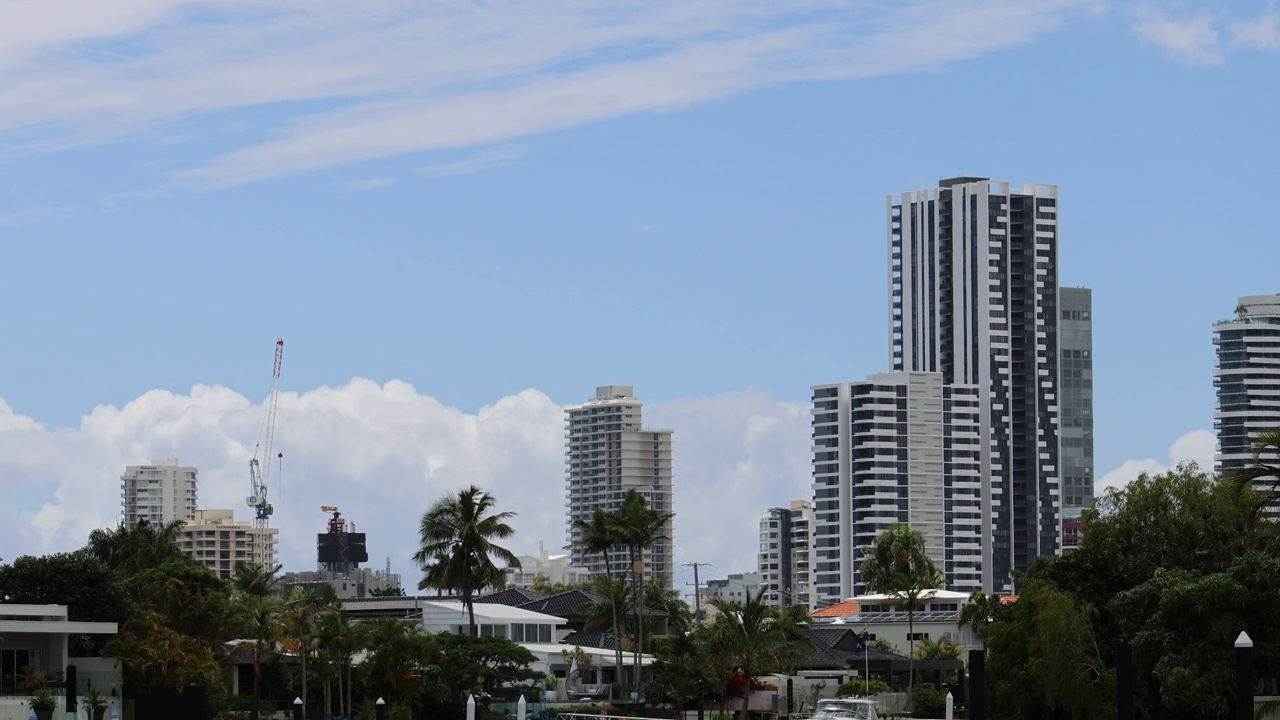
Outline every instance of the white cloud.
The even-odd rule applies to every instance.
[[[482,146],[625,114],[676,108],[772,84],[801,80],[851,79],[926,69],[1029,42],[1070,16],[1096,7],[1096,0],[977,0],[968,3],[916,0],[906,5],[826,0],[707,2],[621,0],[613,3],[464,2],[240,0],[230,2],[122,0],[105,13],[97,0],[25,0],[6,3],[0,25],[0,83],[7,89],[0,113],[0,140],[11,154],[109,141],[177,119],[259,106],[276,106],[285,120],[276,126],[230,138],[241,144],[188,170],[182,177],[204,186],[232,185],[350,162],[430,150]]]
[[[1280,13],[1276,9],[1276,2],[1273,0],[1260,15],[1252,20],[1235,22],[1230,26],[1233,38],[1233,47],[1245,48],[1273,52],[1280,52]]]
[[[1156,47],[1172,58],[1193,65],[1221,65],[1225,59],[1219,45],[1219,33],[1215,27],[1215,19],[1205,11],[1185,17],[1170,17],[1151,4],[1138,7],[1138,17],[1133,26],[1133,31],[1140,40]]]
[[[1096,485],[1096,493],[1100,496],[1108,487],[1122,487],[1142,473],[1154,474],[1163,472],[1183,462],[1193,461],[1206,470],[1212,470],[1216,449],[1216,436],[1211,430],[1197,429],[1182,435],[1171,446],[1167,460],[1162,461],[1152,458],[1126,460],[1117,467],[1103,475]]]
[[[321,505],[334,504],[369,537],[370,564],[380,568],[388,555],[409,586],[419,578],[409,565],[421,512],[441,494],[474,483],[493,491],[501,508],[517,511],[511,549],[532,553],[541,541],[553,552],[564,545],[563,408],[534,389],[500,399],[472,414],[448,407],[404,382],[377,383],[359,378],[344,386],[281,395],[275,446],[285,454],[279,475],[273,470],[271,494],[286,568],[303,570],[314,566],[314,535],[323,528]],[[11,531],[0,546],[0,557],[65,550],[82,546],[91,530],[118,522],[121,474],[125,466],[173,456],[198,468],[201,506],[232,509],[246,519],[247,467],[261,424],[262,406],[225,387],[196,386],[186,395],[153,390],[121,407],[99,406],[74,428],[46,427],[0,403],[0,486]],[[779,402],[762,393],[750,391],[652,404],[645,409],[650,423],[675,427],[677,562],[695,560],[737,570],[754,569],[759,516],[765,509],[808,494],[807,406]]]

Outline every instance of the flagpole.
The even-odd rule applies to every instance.
[[[863,642],[864,664],[864,680],[866,697],[870,697],[869,657],[869,637],[866,623],[864,620]]]

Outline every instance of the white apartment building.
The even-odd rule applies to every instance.
[[[772,508],[765,513],[760,522],[758,569],[761,583],[768,586],[764,599],[767,604],[777,607],[796,605],[810,607],[811,559],[813,512],[811,502],[804,500],[793,500],[788,508]]]
[[[233,576],[237,564],[246,563],[271,568],[276,566],[278,529],[274,528],[256,528],[251,521],[236,521],[230,509],[196,510],[195,517],[182,528],[178,543],[181,550],[195,562],[213,571],[226,580]]]
[[[585,567],[592,576],[606,572],[602,554],[585,554],[580,547],[580,535],[573,526],[575,520],[589,520],[597,509],[613,511],[620,507],[624,494],[633,489],[638,491],[652,509],[672,513],[672,430],[642,427],[642,405],[631,386],[598,386],[595,396],[584,404],[566,408],[566,472],[567,526],[571,566]],[[661,539],[644,553],[644,575],[661,577],[670,586],[674,576],[673,529],[669,520]],[[613,569],[626,568],[629,562],[625,548],[618,548],[611,558]]]
[[[154,461],[152,465],[128,466],[121,477],[122,489],[122,519],[126,528],[133,529],[142,519],[153,525],[160,525],[178,521],[190,521],[195,518],[197,503],[197,468],[180,466],[177,458]]]
[[[1215,428],[1219,437],[1215,463],[1217,472],[1239,469],[1253,465],[1252,443],[1259,432],[1280,428],[1280,295],[1255,295],[1240,298],[1233,318],[1217,321],[1213,327],[1216,356],[1214,379],[1216,395]]]
[[[1025,569],[1035,557],[1057,555],[1060,547],[1063,467],[1059,432],[1063,397],[1060,387],[1060,310],[1058,274],[1058,186],[1036,183],[1015,191],[1008,183],[975,176],[941,180],[939,187],[889,196],[887,203],[891,362],[894,370],[940,372],[945,384],[976,386],[983,395],[980,412],[983,544],[983,587],[988,590],[1009,591],[1014,570]]]
[[[981,473],[980,394],[976,385],[946,385],[940,373],[895,372],[872,375],[866,381],[814,386],[812,400],[814,503],[813,556],[813,592],[815,606],[824,607],[868,590],[859,572],[867,549],[879,534],[897,524],[906,524],[924,536],[929,556],[946,576],[949,588],[967,592],[982,588],[984,535],[982,516],[983,477]]]
[[[543,544],[539,541],[539,549],[535,555],[519,555],[520,569],[509,571],[508,582],[519,588],[529,589],[541,575],[551,584],[577,585],[589,582],[592,576],[587,568],[571,565],[569,555],[565,554],[550,555]]]

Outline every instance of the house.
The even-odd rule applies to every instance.
[[[561,627],[565,631],[578,634],[576,644],[587,647],[586,643],[600,639],[608,644],[613,642],[612,632],[594,633],[601,628],[591,627],[593,619],[588,608],[605,606],[608,601],[606,597],[590,591],[579,589],[548,596],[517,588],[479,597],[475,602],[502,604],[561,617],[564,621]],[[668,616],[665,612],[642,608],[641,613],[646,619],[646,634],[661,637],[669,634]],[[612,650],[614,644],[597,646]]]
[[[28,693],[22,689],[22,680],[27,668],[35,668],[49,678],[49,687],[57,695],[65,695],[68,664],[76,667],[76,684],[80,694],[93,687],[108,697],[115,709],[120,709],[121,676],[115,660],[108,658],[69,658],[68,639],[69,635],[115,635],[119,629],[115,622],[85,622],[68,620],[68,607],[61,605],[37,605],[0,603],[0,720],[27,720],[30,714],[27,704]]]
[[[926,639],[937,641],[946,638],[961,648],[975,648],[980,646],[969,627],[959,628],[960,609],[970,597],[968,593],[944,590],[928,590],[921,598],[920,604],[910,618],[906,608],[900,606],[898,596],[891,594],[871,594],[859,596],[816,612],[811,617],[815,627],[826,625],[844,625],[868,632],[870,641],[884,640],[901,653],[908,653],[913,632],[915,641]]]

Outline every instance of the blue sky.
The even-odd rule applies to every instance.
[[[243,505],[244,474],[277,335],[286,338],[281,441],[287,448],[286,517],[279,511],[286,565],[306,564],[322,517],[310,504],[349,502],[386,529],[385,550],[399,566],[412,542],[413,515],[445,488],[475,479],[526,508],[518,549],[563,544],[559,406],[585,400],[597,384],[633,383],[656,422],[677,427],[678,557],[736,571],[751,566],[755,520],[765,507],[808,495],[807,388],[887,369],[884,197],[960,174],[1062,186],[1061,283],[1094,288],[1098,475],[1115,482],[1184,457],[1212,457],[1212,320],[1230,315],[1239,295],[1275,292],[1279,242],[1270,217],[1279,162],[1280,9],[1272,2],[1138,4],[1092,1],[873,2],[717,3],[468,3],[206,2],[1,0],[0,13],[0,251],[0,400],[0,481],[13,505],[0,513],[27,529],[0,556],[77,546],[91,527],[114,520],[121,466],[172,454],[201,467],[201,494],[212,506]],[[691,532],[700,508],[730,498],[739,518],[713,533]],[[346,457],[323,441],[306,457],[307,434],[352,442]]]

